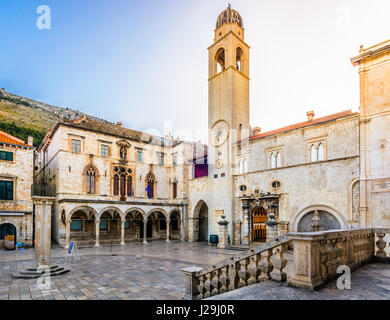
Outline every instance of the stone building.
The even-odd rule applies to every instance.
[[[290,231],[306,231],[368,227],[390,227],[390,153],[389,149],[390,123],[390,40],[367,49],[362,48],[359,56],[352,59],[353,65],[358,65],[361,78],[361,100],[360,113],[354,113],[349,110],[319,118],[310,110],[305,121],[268,132],[250,126],[249,84],[250,80],[249,45],[245,42],[243,18],[230,6],[218,16],[213,43],[209,48],[209,146],[176,140],[171,137],[158,137],[123,128],[121,124],[112,124],[84,117],[74,121],[61,121],[48,133],[39,149],[38,168],[35,175],[35,183],[55,191],[56,200],[52,222],[52,236],[59,244],[68,245],[70,240],[77,240],[79,244],[124,243],[128,241],[140,241],[180,239],[192,241],[216,239],[221,229],[218,224],[227,226],[229,244],[242,245],[269,240],[267,223],[274,215],[280,235]]]
[[[194,144],[181,141],[169,136],[162,138],[124,128],[121,123],[113,124],[84,117],[74,121],[62,120],[46,136],[39,149],[38,168],[35,174],[35,183],[51,191],[57,197],[52,216],[52,237],[57,243],[68,246],[70,240],[76,240],[81,245],[108,243],[124,243],[130,241],[138,241],[184,239],[186,230],[183,221],[187,219],[188,176],[192,174],[191,167],[185,160],[193,157]]]
[[[214,42],[209,48],[209,152],[196,162],[208,162],[208,176],[190,179],[188,206],[189,217],[188,236],[190,240],[204,239],[206,235],[218,235],[218,222],[224,214],[229,224],[229,236],[231,244],[246,244],[267,240],[267,223],[271,212],[278,223],[278,232],[323,230],[365,227],[390,227],[390,157],[388,144],[390,123],[390,40],[367,49],[361,49],[361,55],[352,59],[353,65],[359,65],[361,78],[361,100],[360,113],[345,111],[316,119],[313,110],[307,113],[307,121],[271,131],[262,133],[259,127],[252,129],[249,120],[249,47],[244,40],[243,18],[229,6],[218,18],[215,32]]]
[[[31,244],[33,232],[33,203],[31,199],[31,186],[33,183],[33,168],[34,154],[33,139],[29,138],[27,144],[22,140],[0,130],[0,247],[3,247],[4,239],[5,235],[15,235],[15,241]]]

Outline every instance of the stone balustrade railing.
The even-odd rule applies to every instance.
[[[249,285],[270,279],[278,281],[286,281],[287,276],[283,269],[287,266],[287,261],[283,256],[284,253],[290,240],[287,236],[283,236],[275,240],[265,243],[242,254],[223,261],[212,267],[204,270],[194,267],[181,270],[187,275],[186,297],[193,300],[206,298]]]
[[[342,265],[346,265],[353,271],[359,268],[365,264],[380,259],[387,259],[388,257],[385,251],[386,243],[383,239],[387,233],[390,233],[390,229],[351,229],[353,230],[331,231],[304,233],[289,233],[288,236],[292,241],[294,249],[294,265],[293,274],[289,283],[290,285],[313,290],[319,289],[325,284],[336,279],[339,275],[337,272],[338,267]]]
[[[287,266],[287,261],[283,256],[290,241],[294,249],[294,261],[293,272],[288,281],[289,285],[312,290],[319,289],[325,284],[336,279],[340,274],[336,273],[339,266],[347,266],[353,271],[370,262],[381,262],[390,260],[390,255],[386,251],[390,252],[384,239],[386,234],[390,234],[390,229],[371,228],[369,229],[358,229],[302,233],[290,233],[275,240],[268,242],[248,251],[244,254],[223,261],[217,265],[205,270],[195,267],[181,270],[187,275],[186,297],[192,299],[202,299],[270,279],[282,282],[287,280],[287,276],[283,269]]]

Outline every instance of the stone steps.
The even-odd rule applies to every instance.
[[[44,275],[46,278],[46,276],[51,277],[58,276],[66,273],[70,271],[70,269],[68,269],[55,265],[50,267],[49,272],[47,272],[44,270],[38,270],[35,268],[29,268],[24,271],[21,271],[13,275],[14,280],[15,279],[35,279],[40,277]]]

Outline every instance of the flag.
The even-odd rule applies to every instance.
[[[149,184],[145,190],[146,191],[147,191],[149,199],[151,199],[150,187]]]

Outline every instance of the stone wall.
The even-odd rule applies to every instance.
[[[32,215],[33,209],[33,203],[31,199],[31,186],[33,183],[33,160],[34,148],[17,146],[2,144],[0,150],[2,150],[14,153],[13,161],[0,160],[0,180],[9,180],[14,182],[14,200],[8,201],[4,200],[0,200],[0,224],[7,223],[13,224],[16,228],[17,236],[17,241],[20,241],[28,243],[32,243],[33,219]],[[0,241],[0,246],[2,246],[2,241]]]

